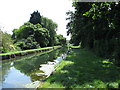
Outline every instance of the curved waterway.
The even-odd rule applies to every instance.
[[[21,57],[13,59],[5,60],[3,61],[1,66],[0,67],[1,69],[2,67],[2,81],[1,79],[0,83],[2,83],[2,88],[33,88],[37,87],[40,83],[40,81],[44,80],[47,76],[45,75],[43,71],[45,71],[39,68],[43,68],[40,66],[53,62],[53,63],[61,60],[65,59],[67,50],[67,48],[60,48],[62,49],[58,49],[51,52],[46,53],[41,55],[42,54],[34,54]],[[48,69],[49,71],[49,66]]]

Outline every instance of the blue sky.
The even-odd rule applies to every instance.
[[[57,33],[60,34],[61,34],[68,38],[67,39],[71,38],[66,36],[66,25],[68,21],[65,20],[66,16],[67,18],[66,13],[69,9],[70,10],[74,11],[74,8],[72,6],[72,1],[70,0],[1,0],[0,3],[0,27],[2,27],[2,30],[7,32],[11,34],[12,34],[12,30],[16,28],[18,28],[22,25],[29,20],[30,16],[30,15],[33,11],[37,10],[41,13],[40,14],[51,19],[58,24],[58,29]]]

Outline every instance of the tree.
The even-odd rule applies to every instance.
[[[13,51],[20,50],[18,47],[13,44],[13,40],[11,39],[11,35],[5,32],[0,31],[1,38],[0,43],[1,44],[0,47],[0,52],[5,53]]]
[[[29,22],[33,24],[39,24],[37,23],[41,24],[41,16],[39,12],[38,11],[34,11],[31,15]]]
[[[56,35],[56,45],[66,45],[66,39],[67,38],[63,37],[63,35],[59,34],[60,35]]]
[[[49,31],[45,28],[44,28],[39,24],[37,24],[33,25],[32,23],[28,22],[23,25],[18,29],[14,29],[13,32],[13,36],[12,36],[14,40],[14,42],[17,46],[21,47],[22,50],[31,49],[42,47],[44,47],[48,45],[49,41],[48,42],[49,36]]]
[[[55,38],[56,32],[58,25],[50,19],[46,18],[48,17],[43,17],[42,15],[41,20],[41,22],[42,26],[48,30],[50,35],[49,42],[48,46],[54,46],[55,44]]]
[[[67,13],[69,16],[68,20],[70,20],[68,24],[67,25],[68,30],[68,34],[71,34],[71,41],[74,45],[78,45],[81,44],[81,47],[84,48],[88,48],[92,50],[98,55],[106,58],[115,60],[116,63],[120,65],[120,58],[119,54],[120,48],[120,24],[119,26],[120,18],[120,11],[119,13],[120,7],[120,1],[119,3],[111,2],[96,2],[92,3],[88,2],[74,2],[73,5],[75,8],[75,12],[73,13],[69,12]]]

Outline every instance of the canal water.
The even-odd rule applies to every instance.
[[[47,77],[44,75],[38,75],[35,73],[43,73],[42,69],[41,71],[40,69],[40,65],[45,64],[48,62],[54,62],[54,60],[59,60],[57,61],[64,59],[63,57],[65,57],[67,52],[67,48],[60,48],[62,49],[58,49],[51,52],[46,53],[41,55],[42,54],[35,54],[24,56],[18,58],[6,60],[5,59],[2,63],[2,65],[0,65],[0,68],[2,68],[2,81],[1,79],[0,83],[2,83],[2,88],[34,88],[38,85],[41,83],[39,82],[43,80]]]

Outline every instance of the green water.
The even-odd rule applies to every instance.
[[[25,88],[32,87],[32,85],[30,83],[36,82],[42,80],[44,80],[46,76],[37,76],[36,73],[38,73],[43,72],[39,70],[41,64],[44,64],[48,62],[49,61],[58,60],[62,60],[61,55],[64,55],[67,51],[67,49],[65,48],[60,48],[62,49],[58,49],[54,51],[46,53],[41,55],[42,54],[38,54],[30,55],[26,56],[13,59],[3,61],[1,66],[0,67],[1,69],[2,67],[2,81],[1,79],[0,83],[2,83],[2,88]]]

